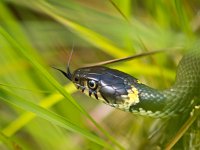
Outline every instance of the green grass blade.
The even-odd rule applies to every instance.
[[[121,4],[121,7],[119,7],[118,6],[113,0],[109,0],[110,2],[113,6],[119,13],[119,15],[120,13],[122,17],[129,23],[131,22],[129,21],[130,15],[130,11],[128,10],[131,10],[127,8],[130,8],[130,1],[129,0],[127,1],[120,1],[124,3]],[[120,9],[121,8],[123,9],[123,11]]]
[[[191,126],[197,119],[200,114],[200,106],[198,105],[199,106],[195,106],[192,111],[190,116],[187,120],[182,126],[176,134],[167,145],[166,144],[165,150],[171,150],[174,146],[181,138]]]
[[[180,25],[182,29],[186,34],[191,35],[192,35],[191,26],[190,28],[190,23],[186,14],[183,8],[185,6],[181,3],[184,3],[180,0],[175,0],[175,6],[179,17]]]
[[[3,133],[0,133],[0,145],[1,149],[3,144],[4,145],[8,148],[11,149],[13,149],[13,145],[10,139],[6,137]]]
[[[36,115],[30,112],[26,112],[23,114],[2,130],[2,131],[5,135],[9,137],[13,135],[28,123],[34,118],[36,117]],[[59,93],[55,93],[51,95],[40,101],[39,106],[43,107],[44,108],[49,108],[51,107],[60,101],[65,97]],[[69,84],[65,86],[65,89],[69,92],[67,93],[71,94],[76,91],[76,90],[73,84]]]
[[[76,132],[84,136],[90,140],[102,146],[104,146],[110,149],[111,149],[110,145],[109,145],[103,140],[95,135],[94,135],[86,130],[80,128],[66,119],[60,116],[59,115],[45,109],[35,104],[25,100],[17,95],[2,88],[1,87],[1,92],[5,94],[5,95],[9,95],[9,97],[5,98],[1,95],[1,100],[16,105],[16,106],[26,110],[32,112],[36,114],[40,117],[49,121],[55,124],[71,131]]]
[[[58,22],[62,24],[67,27],[74,32],[79,36],[87,41],[93,45],[99,48],[109,54],[115,57],[121,57],[126,56],[125,50],[117,47],[108,39],[105,37],[87,28],[76,23],[65,18],[58,14],[62,12],[56,12],[59,10],[57,10],[51,5],[43,1],[39,1],[41,2],[38,2],[32,3],[38,7],[36,8],[40,8],[42,12],[46,14],[54,19]]]

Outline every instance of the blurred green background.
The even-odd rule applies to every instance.
[[[74,42],[74,52],[71,63],[71,69],[73,70],[89,63],[93,63],[127,56],[148,51],[163,49],[168,49],[164,53],[126,62],[117,63],[109,66],[130,74],[139,79],[143,82],[156,88],[163,89],[169,87],[174,82],[176,67],[183,53],[182,47],[187,47],[190,43],[199,38],[200,24],[200,1],[196,0],[189,1],[185,0],[147,0],[145,1],[137,0],[60,0],[0,0],[0,122],[0,150],[19,150],[23,149],[34,150],[78,150],[123,149],[132,150],[155,149],[163,149],[165,146],[181,127],[183,123],[181,119],[188,116],[180,116],[170,120],[166,119],[155,119],[146,117],[138,116],[112,108],[92,99],[77,91],[71,83],[57,71],[50,68],[53,66],[65,70],[71,49]],[[199,129],[200,119],[197,119],[194,123],[178,142],[173,149],[200,149],[200,133]],[[176,50],[178,48],[182,50]]]

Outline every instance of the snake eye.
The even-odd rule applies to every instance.
[[[88,83],[88,87],[91,89],[96,89],[97,86],[96,81],[92,80],[89,80]]]

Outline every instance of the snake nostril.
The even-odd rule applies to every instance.
[[[79,80],[76,76],[74,80],[77,82],[79,81]]]

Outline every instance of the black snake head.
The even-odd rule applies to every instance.
[[[72,82],[76,85],[77,89],[81,90],[84,93],[95,98],[104,102],[105,103],[117,108],[127,111],[129,111],[130,106],[134,105],[139,102],[139,97],[137,88],[135,88],[134,84],[138,84],[138,80],[127,74],[117,70],[105,67],[99,66],[95,66],[97,67],[90,67],[77,69],[72,75]]]

